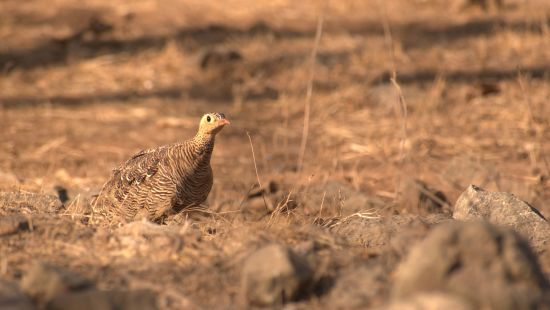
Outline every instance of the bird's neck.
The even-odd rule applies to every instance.
[[[208,158],[209,159],[213,149],[214,148],[215,136],[214,134],[207,134],[201,133],[199,132],[192,140],[193,147],[198,156],[207,156]]]

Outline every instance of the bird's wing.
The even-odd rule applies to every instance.
[[[123,206],[129,198],[127,207],[135,207],[136,202],[131,193],[137,191],[142,184],[147,183],[147,179],[154,178],[159,171],[160,166],[167,153],[167,147],[160,147],[145,150],[138,152],[125,162],[113,170],[110,178],[104,185],[100,192],[96,201],[99,201],[100,205],[107,206],[114,206],[118,209]]]
[[[119,177],[122,182],[128,184],[139,184],[156,174],[158,170],[159,164],[162,158],[164,147],[156,148],[143,150],[134,155],[123,164],[114,170],[114,175],[119,174]]]

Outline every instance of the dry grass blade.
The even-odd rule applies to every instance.
[[[196,206],[189,208],[183,210],[182,212],[197,212],[209,214],[214,215],[221,215],[225,214],[238,213],[242,211],[240,210],[231,210],[219,212],[215,211],[212,211],[208,209],[208,206],[202,205],[198,206]]]
[[[252,154],[255,172],[257,180],[264,204],[264,205],[267,211],[269,209],[267,203],[265,199],[265,196],[264,189],[261,183],[257,167],[257,164],[254,149],[251,137],[249,133],[250,132],[247,132],[247,136],[248,136]]]
[[[406,146],[408,138],[407,125],[407,119],[408,115],[407,106],[402,90],[397,79],[397,67],[394,42],[387,12],[387,3],[384,2],[383,7],[383,24],[385,44],[390,54],[392,69],[390,81],[396,90],[397,98],[397,105],[396,114],[398,114],[397,109],[400,115],[395,116],[400,120],[401,126],[401,136],[399,150],[399,164],[401,166],[399,170],[402,171],[402,166],[408,156],[408,152]],[[396,198],[401,182],[401,175],[398,175],[396,181],[395,188]]]
[[[290,200],[291,194],[292,196],[292,191],[290,191],[286,198],[286,200],[278,205],[273,211],[271,214],[267,225],[270,226],[273,222],[274,219],[285,210],[286,206],[287,207]]]
[[[369,219],[379,219],[380,215],[374,210],[365,210],[367,211],[357,212],[352,214],[342,218],[343,217],[333,217],[327,220],[324,220],[322,226],[328,228],[332,228],[341,224],[345,223],[354,218]]]
[[[387,10],[387,4],[385,1],[383,5],[379,1],[377,6],[383,6],[382,18],[382,23],[384,34],[384,39],[386,47],[390,53],[391,57],[392,78],[396,79],[396,61],[394,43],[391,28],[388,17]]]
[[[401,133],[402,135],[400,143],[400,161],[404,161],[408,157],[408,153],[406,149],[407,139],[408,139],[407,120],[408,114],[406,102],[401,88],[396,79],[396,73],[395,76],[390,79],[391,83],[395,87],[397,94],[398,100],[398,104],[401,115],[400,114],[401,124]]]
[[[322,215],[323,208],[326,195],[326,190],[325,192],[324,190],[323,195],[320,206],[319,212],[317,217],[320,218]]]
[[[384,37],[386,46],[389,52],[391,57],[391,61],[392,69],[390,81],[396,90],[398,99],[397,101],[400,113],[401,113],[401,124],[402,136],[400,144],[400,160],[402,161],[406,158],[405,147],[407,139],[407,117],[408,115],[406,102],[401,88],[397,80],[397,65],[396,61],[394,40],[392,35],[391,26],[388,18],[387,11],[386,3],[384,3],[383,17],[383,21]]]
[[[314,43],[310,58],[309,76],[306,95],[306,99],[304,105],[304,121],[301,141],[300,146],[299,155],[297,165],[297,169],[299,173],[302,169],[309,132],[310,113],[311,107],[311,100],[313,89],[313,83],[315,72],[315,67],[318,49],[322,33],[326,3],[325,3],[321,13],[318,18]]]

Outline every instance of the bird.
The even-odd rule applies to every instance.
[[[223,113],[207,113],[202,116],[197,133],[193,138],[185,141],[143,150],[137,153],[113,170],[110,177],[104,185],[92,203],[94,212],[103,215],[113,221],[117,221],[122,223],[145,219],[152,222],[161,223],[168,217],[189,208],[197,207],[206,201],[213,184],[213,173],[210,163],[216,136],[225,126],[230,124]]]

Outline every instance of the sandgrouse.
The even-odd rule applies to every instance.
[[[110,178],[105,184],[93,204],[94,210],[108,217],[111,221],[116,219],[125,222],[144,218],[154,222],[162,222],[166,217],[179,212],[186,208],[200,205],[207,199],[213,183],[213,177],[210,161],[216,134],[220,132],[222,128],[230,123],[222,113],[208,113],[201,118],[198,131],[194,138],[186,141],[140,151],[114,170]]]

